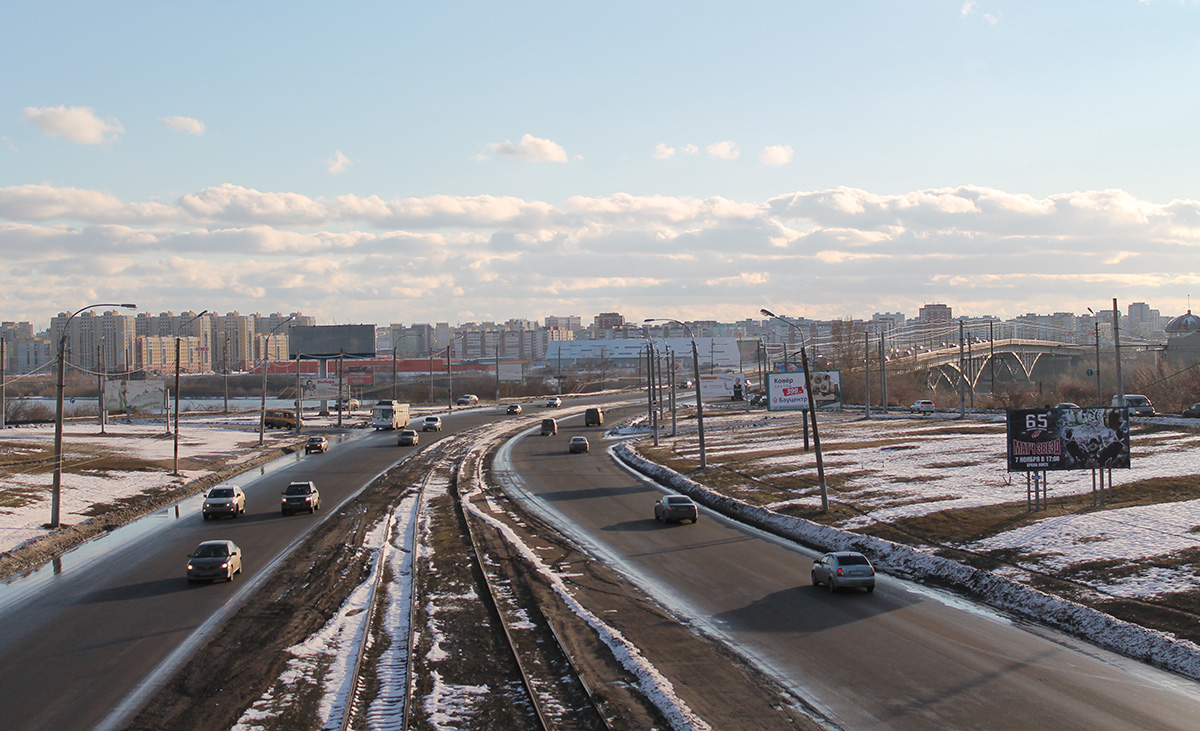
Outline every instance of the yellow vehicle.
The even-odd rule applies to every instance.
[[[266,428],[276,428],[295,429],[297,425],[296,415],[294,411],[286,410],[266,410],[264,416],[264,423]]]

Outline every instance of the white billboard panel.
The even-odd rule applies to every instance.
[[[498,363],[498,380],[501,382],[522,382],[524,378],[523,370],[524,364],[520,362],[508,363]]]
[[[151,380],[139,381],[124,379],[105,383],[105,411],[162,413],[165,407],[166,395],[166,383],[162,380]]]
[[[767,373],[768,411],[808,409],[808,396],[805,388],[804,373],[802,372]],[[819,407],[841,404],[840,371],[816,371],[811,374],[814,402]]]
[[[305,378],[302,382],[302,399],[307,400],[322,400],[335,399],[339,397],[339,388],[338,379],[334,378]]]
[[[745,398],[746,390],[746,379],[744,374],[740,373],[700,375],[701,399],[706,400],[740,400]]]

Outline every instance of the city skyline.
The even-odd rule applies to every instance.
[[[629,318],[740,321],[764,308],[823,321],[948,303],[958,315],[1007,317],[1150,302],[1167,317],[1185,313],[1200,281],[1193,254],[1200,242],[1200,150],[1192,132],[1200,107],[1191,91],[1200,3],[1157,0],[1045,3],[962,0],[930,3],[797,4],[635,3],[337,7],[269,2],[231,10],[135,2],[119,7],[29,5],[11,11],[15,33],[0,57],[23,72],[0,79],[0,247],[4,260],[0,309],[6,320],[40,322],[95,302],[133,302],[143,311],[306,312],[323,324],[487,321],[620,311]]]

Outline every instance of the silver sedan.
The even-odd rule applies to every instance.
[[[825,553],[814,563],[811,574],[811,582],[814,587],[825,583],[831,593],[841,588],[861,587],[872,593],[875,587],[875,570],[867,558],[860,553],[849,551]]]

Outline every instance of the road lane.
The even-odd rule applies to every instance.
[[[1134,727],[1193,729],[1200,714],[1200,695],[1195,684],[1040,628],[1027,628],[953,598],[884,576],[873,594],[858,591],[835,594],[810,586],[811,555],[788,543],[703,512],[697,525],[660,525],[653,520],[652,503],[662,491],[615,465],[605,452],[602,430],[585,428],[575,419],[564,421],[556,437],[527,436],[514,444],[499,461],[497,474],[530,495],[542,514],[639,581],[645,590],[737,646],[846,728],[926,729],[931,728],[1038,728],[1123,729]],[[590,454],[567,455],[565,441],[575,434],[587,435],[594,449]],[[505,474],[507,458],[514,474]]]
[[[93,729],[172,652],[218,611],[240,601],[239,593],[282,551],[312,528],[322,517],[414,448],[397,447],[395,433],[384,431],[346,440],[333,440],[329,453],[291,456],[233,480],[247,493],[247,513],[241,517],[204,521],[200,514],[201,497],[181,501],[177,518],[173,507],[88,545],[31,575],[0,583],[0,713],[3,729]],[[188,585],[185,576],[186,555],[201,541],[219,538],[233,539],[245,552],[243,572],[230,583]],[[280,492],[292,480],[313,480],[321,493],[321,510],[316,514],[280,515]],[[422,447],[453,432],[498,418],[492,409],[471,409],[446,417],[444,432],[422,434]]]

